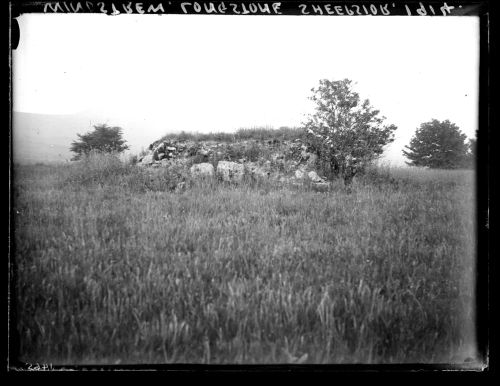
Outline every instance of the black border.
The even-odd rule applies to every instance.
[[[494,328],[498,322],[493,307],[496,266],[495,256],[493,252],[494,244],[490,242],[491,216],[494,205],[492,198],[495,180],[491,176],[492,168],[490,148],[493,133],[492,128],[496,127],[495,109],[492,105],[493,97],[492,88],[496,75],[493,70],[498,63],[494,60],[495,40],[492,36],[495,30],[497,13],[490,1],[444,1],[449,5],[463,4],[465,11],[453,13],[453,15],[476,15],[480,17],[480,36],[479,123],[477,137],[476,183],[477,203],[477,277],[476,298],[477,314],[476,331],[480,360],[488,366],[482,371],[478,371],[476,367],[471,368],[471,364],[394,364],[372,365],[207,365],[190,364],[152,365],[105,365],[53,366],[54,371],[49,374],[66,374],[89,370],[107,371],[114,370],[123,370],[114,373],[126,373],[129,377],[131,369],[137,374],[150,374],[149,370],[157,370],[164,374],[241,374],[249,375],[257,373],[298,375],[308,373],[323,374],[333,372],[337,373],[392,374],[412,374],[410,375],[464,373],[483,376],[496,375],[497,368],[496,353],[496,336]],[[14,248],[10,230],[14,228],[14,216],[10,216],[10,204],[13,197],[12,192],[13,171],[12,156],[12,121],[11,58],[9,53],[9,196],[9,240],[8,251],[9,257],[7,270],[10,290],[5,299],[9,327],[8,350],[5,369],[12,374],[36,374],[44,378],[47,372],[28,372],[29,365],[17,360],[18,354],[16,340],[17,332],[13,323],[16,319],[16,295],[15,291],[16,269],[15,261],[11,261],[10,251]],[[13,19],[23,13],[38,13],[40,5],[46,2],[34,1],[17,1],[8,2],[9,52],[16,39],[15,33],[12,29]],[[296,14],[297,4],[308,3],[351,4],[385,4],[389,1],[372,0],[346,1],[293,1],[283,0],[281,8],[283,14]],[[112,4],[130,3],[127,0],[103,1],[110,10]],[[420,2],[411,0],[403,2],[394,0],[399,6],[405,4],[415,5]],[[422,1],[424,5],[443,4],[443,1]],[[158,4],[153,1],[131,1],[135,3]],[[240,0],[231,0],[224,3],[248,3]],[[273,3],[257,0],[253,3]],[[181,3],[177,0],[171,0],[171,3]],[[174,11],[164,13],[183,13]],[[221,0],[213,0],[213,4]]]

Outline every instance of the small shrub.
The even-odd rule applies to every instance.
[[[302,150],[300,146],[294,144],[294,145],[287,148],[284,152],[284,158],[286,161],[291,160],[299,160],[301,157]]]
[[[240,159],[244,159],[246,154],[244,148],[241,146],[236,145],[234,146],[228,146],[228,147],[225,152],[225,158],[229,161],[237,161]]]
[[[262,148],[256,143],[252,143],[251,146],[244,151],[244,158],[251,162],[256,162],[260,159],[262,158],[263,152]]]
[[[191,157],[194,156],[198,155],[198,151],[200,150],[200,145],[196,144],[196,145],[189,147],[187,151],[187,155]]]

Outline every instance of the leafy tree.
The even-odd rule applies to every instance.
[[[409,146],[404,146],[408,150],[403,150],[403,154],[409,159],[408,165],[435,168],[451,169],[465,167],[467,160],[469,146],[465,141],[467,136],[461,132],[458,126],[452,123],[448,119],[442,122],[438,120],[434,119],[429,122],[422,123],[411,140]]]
[[[129,148],[125,143],[126,142],[122,137],[122,129],[119,127],[110,127],[105,124],[94,125],[94,130],[83,135],[77,134],[79,140],[72,142],[70,150],[75,153],[76,153],[72,160],[79,160],[84,156],[89,154],[92,150],[102,152],[116,152],[120,153]]]
[[[467,158],[467,166],[470,167],[474,168],[475,166],[477,154],[476,151],[477,145],[476,141],[477,142],[476,138],[470,138],[469,141],[467,145],[468,149]]]
[[[309,116],[308,120],[304,125],[307,132],[306,141],[309,149],[318,156],[319,165],[328,178],[342,177],[348,185],[357,173],[365,171],[366,166],[382,154],[384,146],[394,140],[394,131],[398,128],[393,125],[383,125],[384,117],[379,117],[379,110],[375,110],[367,99],[361,103],[359,95],[352,88],[352,80],[331,81],[324,79],[319,82],[319,87],[311,90],[313,94],[310,99],[316,104],[315,113]]]

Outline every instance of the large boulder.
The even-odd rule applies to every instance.
[[[195,164],[191,166],[190,171],[191,174],[196,177],[210,177],[214,175],[214,168],[212,164],[208,163],[198,163],[200,164]]]
[[[225,161],[219,161],[217,168],[217,173],[222,179],[222,180],[227,182],[234,181],[242,181],[244,174],[244,165],[235,162]]]

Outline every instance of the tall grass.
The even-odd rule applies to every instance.
[[[171,133],[167,134],[160,139],[160,141],[172,140],[181,141],[193,141],[198,142],[202,141],[233,142],[248,140],[257,140],[261,141],[272,140],[278,140],[282,141],[287,140],[294,141],[292,140],[303,138],[305,135],[305,131],[301,128],[280,127],[279,129],[275,129],[268,127],[257,127],[255,128],[243,128],[239,129],[235,132],[229,133],[224,132],[196,133],[187,132]]]
[[[407,175],[397,170],[392,177],[396,181],[356,179],[350,193],[341,188],[322,193],[303,188],[257,184],[224,185],[211,181],[187,181],[187,189],[174,191],[166,186],[147,186],[148,171],[110,159],[102,163],[44,167],[34,166],[16,168],[14,205],[15,221],[15,258],[18,272],[17,303],[21,358],[26,362],[79,363],[371,363],[463,361],[468,355],[474,358],[473,320],[474,224],[472,185],[467,173]],[[156,171],[169,179],[176,178],[173,171]]]

